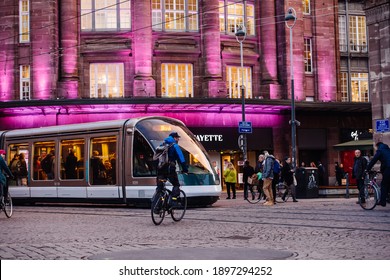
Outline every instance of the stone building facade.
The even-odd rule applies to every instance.
[[[241,152],[235,145],[238,136],[237,127],[242,118],[241,84],[245,86],[245,106],[246,120],[252,123],[256,137],[248,136],[249,159],[254,163],[261,150],[268,149],[281,159],[291,151],[290,117],[291,113],[291,101],[290,64],[294,64],[294,86],[297,119],[302,123],[297,130],[298,157],[301,162],[322,161],[327,167],[329,178],[334,177],[333,162],[342,160],[338,151],[332,146],[348,140],[350,132],[371,130],[371,109],[369,101],[353,100],[350,96],[343,100],[343,85],[340,79],[343,57],[339,49],[339,27],[340,1],[298,0],[285,1],[181,0],[174,2],[163,0],[100,1],[96,0],[19,0],[12,6],[0,0],[0,63],[1,129],[32,127],[122,118],[152,114],[172,116],[181,120],[198,134],[221,131],[235,139],[208,150],[220,161],[225,155],[236,162],[242,160]],[[289,55],[289,30],[285,24],[285,16],[290,6],[297,11],[297,20],[293,30],[293,63]],[[241,51],[235,35],[244,21],[246,29],[246,37],[243,43],[243,69],[241,69]]]

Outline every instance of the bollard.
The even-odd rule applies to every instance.
[[[346,191],[345,198],[348,199],[349,197],[349,174],[347,173],[345,174],[346,184]]]

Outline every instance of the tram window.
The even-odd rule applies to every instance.
[[[85,143],[84,139],[74,139],[70,140],[62,140],[60,143],[61,170],[60,175],[61,180],[67,180],[84,179],[84,149]]]
[[[8,163],[11,171],[15,178],[15,180],[10,180],[8,185],[26,186],[28,185],[29,169],[29,152],[27,143],[23,143],[19,144],[10,144],[8,147],[8,151],[6,160]]]
[[[117,168],[116,164],[117,142],[117,136],[108,136],[104,137],[95,138],[91,139],[90,150],[90,172],[89,177],[92,185],[116,185],[116,172]]]
[[[33,180],[53,180],[55,175],[55,141],[41,141],[33,143]]]
[[[153,151],[149,144],[141,134],[137,130],[134,137],[133,152],[133,171],[134,177],[145,177],[156,176],[157,173],[155,164],[153,162]]]

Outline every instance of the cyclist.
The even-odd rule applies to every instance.
[[[7,165],[7,164],[4,158],[5,158],[6,153],[5,150],[0,150],[0,192],[0,196],[7,198],[8,194],[8,190],[6,182],[6,177],[4,173],[5,173],[10,177],[13,179],[15,178]]]
[[[160,192],[164,186],[164,181],[169,180],[173,186],[172,191],[172,204],[175,204],[180,194],[180,185],[177,174],[176,169],[176,161],[180,164],[183,173],[188,173],[188,168],[182,151],[178,144],[180,137],[177,132],[171,132],[168,137],[164,139],[164,142],[169,145],[171,145],[168,152],[169,165],[164,168],[157,170],[157,180],[156,178],[157,184],[156,193]]]
[[[390,147],[382,142],[379,142],[376,144],[377,150],[373,158],[367,166],[367,171],[370,171],[371,169],[379,159],[380,163],[381,161],[381,165],[380,170],[382,174],[381,191],[381,196],[379,204],[382,206],[386,206],[386,199],[388,191],[390,187]]]

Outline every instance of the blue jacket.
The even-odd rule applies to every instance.
[[[11,172],[2,156],[0,154],[0,184],[3,186],[5,186],[6,182],[6,178],[3,172],[5,172],[9,177],[13,177],[13,176],[12,172]]]
[[[375,164],[378,160],[381,162],[380,172],[381,170],[382,174],[385,170],[390,168],[390,150],[389,146],[383,143],[380,143],[376,152],[376,153],[372,159],[369,163],[367,167],[368,172]]]
[[[270,155],[268,155],[264,161],[263,169],[263,173],[262,176],[263,180],[269,178],[269,179],[273,179],[274,178],[274,174],[273,169],[275,160],[274,156]]]
[[[169,148],[168,153],[168,157],[170,162],[178,162],[181,166],[182,167],[182,171],[186,173],[188,172],[188,168],[183,153],[181,149],[173,137],[170,136],[166,138],[165,137],[164,142],[170,145],[170,144],[174,144]]]

